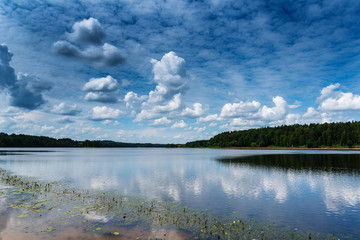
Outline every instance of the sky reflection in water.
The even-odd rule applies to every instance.
[[[240,217],[248,217],[267,222],[277,222],[310,231],[360,234],[360,230],[353,227],[360,224],[360,158],[357,152],[314,151],[248,150],[187,149],[57,149],[53,152],[33,152],[27,155],[0,155],[0,167],[12,171],[16,174],[29,176],[52,181],[62,181],[74,187],[116,192],[128,195],[133,195],[172,201],[179,201],[192,208],[202,210],[208,209],[216,214],[225,215],[235,214]]]

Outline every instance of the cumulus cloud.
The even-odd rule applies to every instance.
[[[306,113],[304,113],[303,117],[306,118],[313,117],[319,114],[313,107],[310,107],[308,108]]]
[[[185,128],[187,127],[187,124],[182,120],[175,122],[171,127],[172,129],[176,129]]]
[[[119,92],[119,85],[116,79],[112,78],[109,74],[107,77],[99,78],[92,78],[84,85],[83,90],[88,92],[85,97],[85,100],[90,101],[95,101],[107,103],[114,103],[118,101],[117,96]]]
[[[258,126],[264,126],[265,124],[265,122],[261,120],[251,120],[239,118],[235,118],[231,120],[230,125],[231,126],[253,126],[251,127]]]
[[[52,88],[52,84],[45,82],[39,80],[32,76],[25,74],[19,73],[16,77],[15,70],[9,65],[13,55],[9,50],[7,46],[1,43],[0,48],[0,58],[1,62],[0,67],[0,86],[4,87],[8,91],[10,98],[10,105],[31,110],[35,109],[39,107],[45,103],[42,93]]]
[[[333,91],[341,86],[339,85],[341,84],[336,84],[334,85],[330,85],[322,89],[321,94],[322,95],[318,98],[322,100],[322,101],[319,108],[324,111],[334,111],[355,110],[359,110],[360,108],[360,95],[354,94],[350,92],[346,93],[340,91],[336,92]]]
[[[300,114],[296,114],[290,113],[292,114],[288,114],[286,117],[285,121],[287,125],[289,125],[298,124],[300,121],[301,116]]]
[[[155,119],[153,123],[150,125],[155,126],[165,126],[171,123],[172,121],[168,119],[166,118],[168,117],[163,117],[159,119]]]
[[[92,120],[100,120],[113,119],[117,118],[121,115],[123,114],[122,111],[105,106],[97,106],[92,109]]]
[[[88,101],[94,101],[106,103],[116,103],[117,101],[117,97],[112,94],[101,92],[90,92],[86,94],[84,99]]]
[[[288,106],[286,101],[281,97],[279,96],[277,96],[273,98],[273,101],[275,105],[274,107],[270,107],[264,106],[263,107],[260,112],[261,117],[266,120],[273,120],[271,121],[279,120],[282,118],[283,118],[287,111]]]
[[[106,43],[102,44],[105,36],[101,25],[98,20],[93,18],[89,18],[75,23],[73,26],[73,33],[66,33],[66,36],[69,41],[61,40],[54,43],[52,47],[54,52],[67,57],[81,60],[92,63],[99,66],[115,66],[119,64],[124,62],[124,58],[122,52],[116,47],[110,44]],[[74,44],[79,44],[81,45],[86,44],[85,48],[81,48]]]
[[[131,91],[127,93],[124,98],[124,102],[126,102],[126,107],[131,108],[135,106],[133,105],[139,102],[143,101],[147,99],[147,97],[146,95],[138,96],[138,94],[133,92],[134,91]]]
[[[151,91],[149,95],[149,103],[161,103],[168,100],[172,99],[174,95],[183,93],[185,89],[187,78],[185,70],[185,60],[182,58],[177,56],[175,52],[170,52],[165,54],[160,61],[154,59],[150,60],[153,65],[154,80],[158,83],[155,91]]]
[[[253,113],[259,110],[261,104],[258,102],[257,101],[247,102],[240,101],[239,103],[228,103],[223,106],[221,112],[220,117],[226,118],[239,117],[244,116],[250,113]]]
[[[152,119],[158,117],[163,114],[168,114],[166,113],[172,112],[178,110],[181,104],[181,93],[174,95],[173,99],[172,99],[164,105],[156,105],[151,108],[147,107],[146,109],[142,109],[141,111],[136,117],[135,121],[139,121],[147,119]]]
[[[56,105],[52,108],[51,112],[56,114],[63,115],[67,115],[74,116],[80,113],[81,111],[77,105],[75,104],[67,104],[62,102],[58,105]]]
[[[207,122],[218,121],[219,119],[218,115],[216,114],[213,114],[209,115],[205,117],[200,117],[197,122],[201,123],[203,122]]]
[[[72,26],[73,32],[71,33],[66,33],[68,39],[72,41],[72,42],[81,43],[97,44],[101,44],[105,36],[105,34],[101,25],[97,19],[90,17],[89,19],[85,19],[79,22],[77,22]]]
[[[99,78],[92,78],[84,85],[83,90],[86,91],[104,91],[109,92],[113,91],[118,90],[119,86],[118,82],[113,78],[109,75],[107,77]]]
[[[197,103],[193,104],[193,109],[187,107],[182,111],[181,116],[187,117],[190,118],[195,118],[199,117],[203,115],[205,111],[203,108],[201,103]]]
[[[205,125],[204,127],[195,127],[194,130],[196,130],[198,132],[202,132],[206,130],[206,129]]]
[[[147,101],[142,103],[141,112],[136,116],[136,121],[141,121],[145,119],[149,119],[158,117],[162,114],[166,114],[172,112],[178,111],[180,108],[182,103],[181,101],[182,95],[186,90],[186,86],[188,79],[185,69],[185,61],[183,58],[179,57],[174,52],[170,52],[165,54],[160,61],[153,59],[151,61],[153,68],[154,80],[157,84],[156,89],[150,92]]]
[[[321,90],[321,94],[319,98],[317,99],[320,100],[324,99],[334,94],[334,90],[339,88],[340,86],[340,84],[338,83],[334,84],[332,84],[326,87]]]
[[[352,93],[340,93],[340,96],[336,98],[328,98],[321,103],[320,108],[323,110],[335,111],[336,110],[359,110],[360,108],[360,97],[359,95],[355,95]]]

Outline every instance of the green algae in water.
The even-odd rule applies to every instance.
[[[112,235],[120,235],[120,231],[113,231],[118,227],[124,227],[133,228],[139,226],[145,229],[159,228],[164,229],[178,229],[184,232],[190,239],[308,239],[310,235],[312,239],[337,239],[333,236],[322,236],[290,229],[280,228],[274,224],[262,225],[255,221],[247,219],[235,219],[236,216],[224,217],[213,215],[206,210],[206,213],[192,210],[176,202],[162,202],[158,200],[146,200],[142,198],[105,193],[97,191],[88,191],[69,188],[61,183],[57,182],[50,183],[12,175],[7,171],[0,169],[0,181],[13,188],[0,188],[0,197],[8,200],[7,208],[19,211],[18,218],[31,219],[41,218],[45,213],[52,217],[50,223],[43,227],[43,231],[52,234],[66,229],[75,224],[81,226],[84,232],[89,234]],[[156,230],[151,230],[151,234],[159,238],[167,238],[166,232],[158,236]]]

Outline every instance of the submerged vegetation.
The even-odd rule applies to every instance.
[[[228,132],[221,133],[213,137],[209,140],[204,140],[185,143],[185,147],[214,147],[218,148],[227,147],[285,147],[314,148],[343,148],[360,147],[360,122],[340,122],[338,123],[310,124],[300,125],[299,124],[274,127],[268,127],[262,128]]]
[[[21,134],[11,134],[9,135],[5,133],[0,133],[0,147],[166,147],[165,144],[138,143],[127,143],[111,141],[107,140],[99,141],[89,141],[91,140],[79,141],[73,140],[69,138],[56,139],[54,138],[43,136],[36,136]]]
[[[0,183],[7,185],[9,187],[0,187],[0,199],[5,199],[7,211],[15,210],[18,218],[31,223],[34,219],[38,219],[46,216],[46,222],[37,230],[43,234],[50,234],[46,238],[56,238],[56,234],[65,234],[66,229],[72,225],[79,225],[78,234],[90,237],[94,234],[98,236],[122,236],[124,229],[138,226],[151,232],[150,236],[141,235],[137,228],[137,239],[151,238],[162,239],[171,239],[167,232],[176,229],[182,232],[182,237],[192,239],[314,239],[335,239],[335,236],[321,236],[317,234],[301,232],[297,229],[284,229],[275,224],[263,225],[251,220],[239,220],[234,217],[224,217],[214,216],[210,213],[192,210],[176,202],[163,202],[159,200],[145,200],[141,198],[124,196],[102,192],[95,192],[68,188],[57,182],[42,182],[27,178],[12,175],[7,171],[0,168]],[[23,229],[27,234],[30,229]],[[156,229],[163,229],[161,232]]]

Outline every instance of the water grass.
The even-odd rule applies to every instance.
[[[171,239],[169,232],[176,230],[182,231],[182,238],[195,239],[312,239],[339,239],[332,235],[322,235],[315,233],[307,233],[294,229],[280,227],[275,224],[261,224],[251,219],[237,219],[233,216],[223,217],[217,216],[206,211],[199,211],[193,210],[177,202],[165,202],[158,200],[148,200],[138,197],[134,197],[89,190],[73,189],[59,182],[47,182],[25,177],[16,176],[5,170],[0,169],[0,182],[9,187],[0,187],[0,199],[7,199],[5,208],[16,211],[18,219],[30,221],[41,218],[46,215],[46,223],[36,229],[51,238],[56,233],[64,232],[70,226],[76,224],[80,225],[79,234],[89,236],[106,236],[121,237],[124,229],[139,227],[150,232],[150,235],[137,236],[140,238]]]

